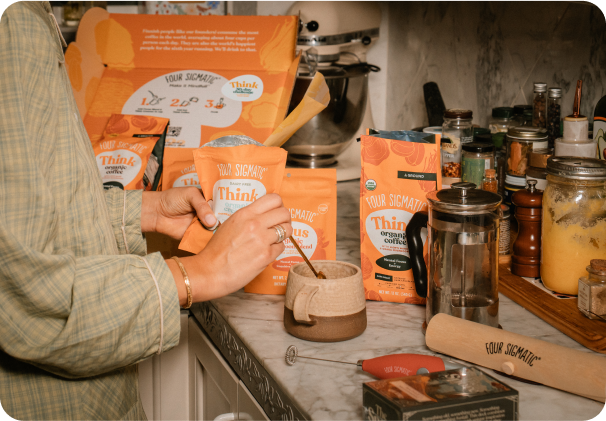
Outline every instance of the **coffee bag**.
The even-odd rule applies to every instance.
[[[416,132],[391,132],[371,130],[369,135],[361,136],[361,157],[362,167],[360,184],[361,265],[365,286],[366,298],[372,300],[420,304],[424,304],[425,300],[416,294],[405,231],[407,225],[414,213],[427,208],[426,194],[441,186],[440,155],[440,136]],[[426,247],[426,229],[423,243]]]
[[[100,173],[105,188],[117,187],[128,190],[142,189],[147,190],[157,190],[161,178],[164,152],[164,142],[169,122],[168,118],[151,117],[136,115],[113,114],[110,119],[104,131],[101,139],[93,144],[93,148]]]
[[[293,237],[309,260],[336,260],[336,218],[337,182],[335,169],[300,169],[290,168],[285,171],[280,193],[285,207],[290,211],[293,230]],[[284,243],[286,247],[283,253],[270,265],[245,287],[245,292],[264,294],[285,294],[287,277],[291,266],[304,261],[288,238]]]
[[[232,214],[268,193],[279,193],[283,178],[286,161],[287,152],[282,148],[258,146],[251,144],[237,146],[219,147],[207,146],[194,150],[193,154],[195,165],[203,195],[207,201],[213,201],[213,211],[218,220],[223,224]],[[179,248],[192,253],[199,253],[209,241],[207,231],[196,217],[185,233]]]
[[[186,187],[193,186],[199,189],[201,188],[195,168],[193,152],[197,148],[166,148],[164,155],[164,167],[162,179],[163,190],[165,190],[176,187]]]

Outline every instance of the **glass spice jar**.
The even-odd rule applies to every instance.
[[[556,138],[560,137],[561,111],[560,101],[562,96],[562,92],[561,88],[549,88],[548,92],[547,107],[547,124],[549,147],[552,149]]]
[[[489,122],[489,128],[491,133],[493,134],[493,138],[496,137],[502,140],[504,139],[505,135],[510,127],[514,127],[516,125],[513,120],[513,115],[514,109],[511,107],[497,107],[492,109],[492,117]]]
[[[496,170],[494,169],[486,169],[484,179],[482,185],[482,189],[486,191],[491,191],[489,192],[497,193],[498,191],[498,185],[496,177]]]
[[[449,139],[449,143],[442,143],[441,147],[442,167],[442,174],[444,177],[461,178],[461,144],[473,141],[472,110],[456,109],[447,109],[444,113],[444,122],[442,126],[442,137]]]
[[[532,109],[528,109],[524,111],[523,118],[523,122],[521,126],[526,127],[533,127],[533,111]]]
[[[548,158],[553,155],[553,149],[539,149],[531,151],[529,159],[529,166],[526,171],[526,180],[537,180],[536,189],[544,191],[547,185],[547,174],[546,167]]]
[[[442,137],[441,142],[441,156],[442,176],[450,178],[461,178],[461,147],[460,143],[453,143],[449,138]]]
[[[515,128],[517,126],[521,126],[525,123],[524,112],[529,109],[532,115],[532,105],[527,105],[521,104],[523,105],[514,105],[513,109],[512,124]]]
[[[525,176],[527,167],[529,166],[530,153],[534,150],[547,148],[548,144],[548,137],[546,129],[531,127],[515,127],[509,129],[506,137],[507,141],[507,173],[517,176]]]
[[[591,319],[599,319],[606,320],[606,260],[600,259],[592,259],[586,269],[588,273],[587,277],[584,276],[578,279],[578,308],[585,316]]]
[[[70,26],[78,26],[84,12],[84,2],[80,1],[67,1],[63,7],[63,18],[65,25]]]
[[[547,165],[547,186],[544,192],[543,205],[541,263],[541,278],[547,288],[559,293],[576,295],[578,291],[578,279],[585,274],[587,260],[604,258],[606,250],[606,162],[597,159],[572,157],[549,157]]]
[[[503,203],[509,206],[512,213],[516,212],[515,211],[515,207],[512,203],[512,197],[515,192],[524,189],[526,185],[526,181],[525,177],[515,176],[517,175],[506,174],[503,192]]]
[[[462,145],[462,181],[474,183],[479,188],[481,188],[485,171],[494,168],[494,145],[488,143],[475,142],[467,143]]]
[[[546,95],[547,87],[546,83],[534,83],[533,115],[532,124],[533,126],[537,127],[546,128]]]

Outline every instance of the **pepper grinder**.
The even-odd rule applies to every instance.
[[[542,206],[543,192],[535,188],[537,181],[532,179],[527,181],[527,188],[514,193],[512,197],[512,202],[516,207],[515,216],[518,222],[518,236],[513,245],[513,250],[511,272],[519,276],[536,278],[540,276],[541,234]]]

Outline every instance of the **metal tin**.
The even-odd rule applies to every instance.
[[[513,127],[508,130],[507,139],[527,142],[540,142],[547,141],[548,137],[547,129],[543,128],[522,126],[524,127]]]
[[[548,159],[554,154],[554,149],[538,149],[530,152],[529,159],[529,163],[530,167],[541,168],[546,168]]]
[[[474,183],[461,182],[452,184],[450,189],[445,189],[428,193],[427,197],[432,208],[439,211],[452,214],[467,215],[478,214],[495,211],[502,201],[501,196],[495,193],[477,189]]]
[[[547,174],[558,176],[565,178],[577,180],[606,180],[606,162],[602,160],[591,158],[567,157],[551,157],[547,160]]]

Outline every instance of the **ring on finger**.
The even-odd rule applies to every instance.
[[[277,238],[276,244],[283,242],[286,238],[286,232],[284,228],[280,225],[279,224],[272,227],[276,230]]]

